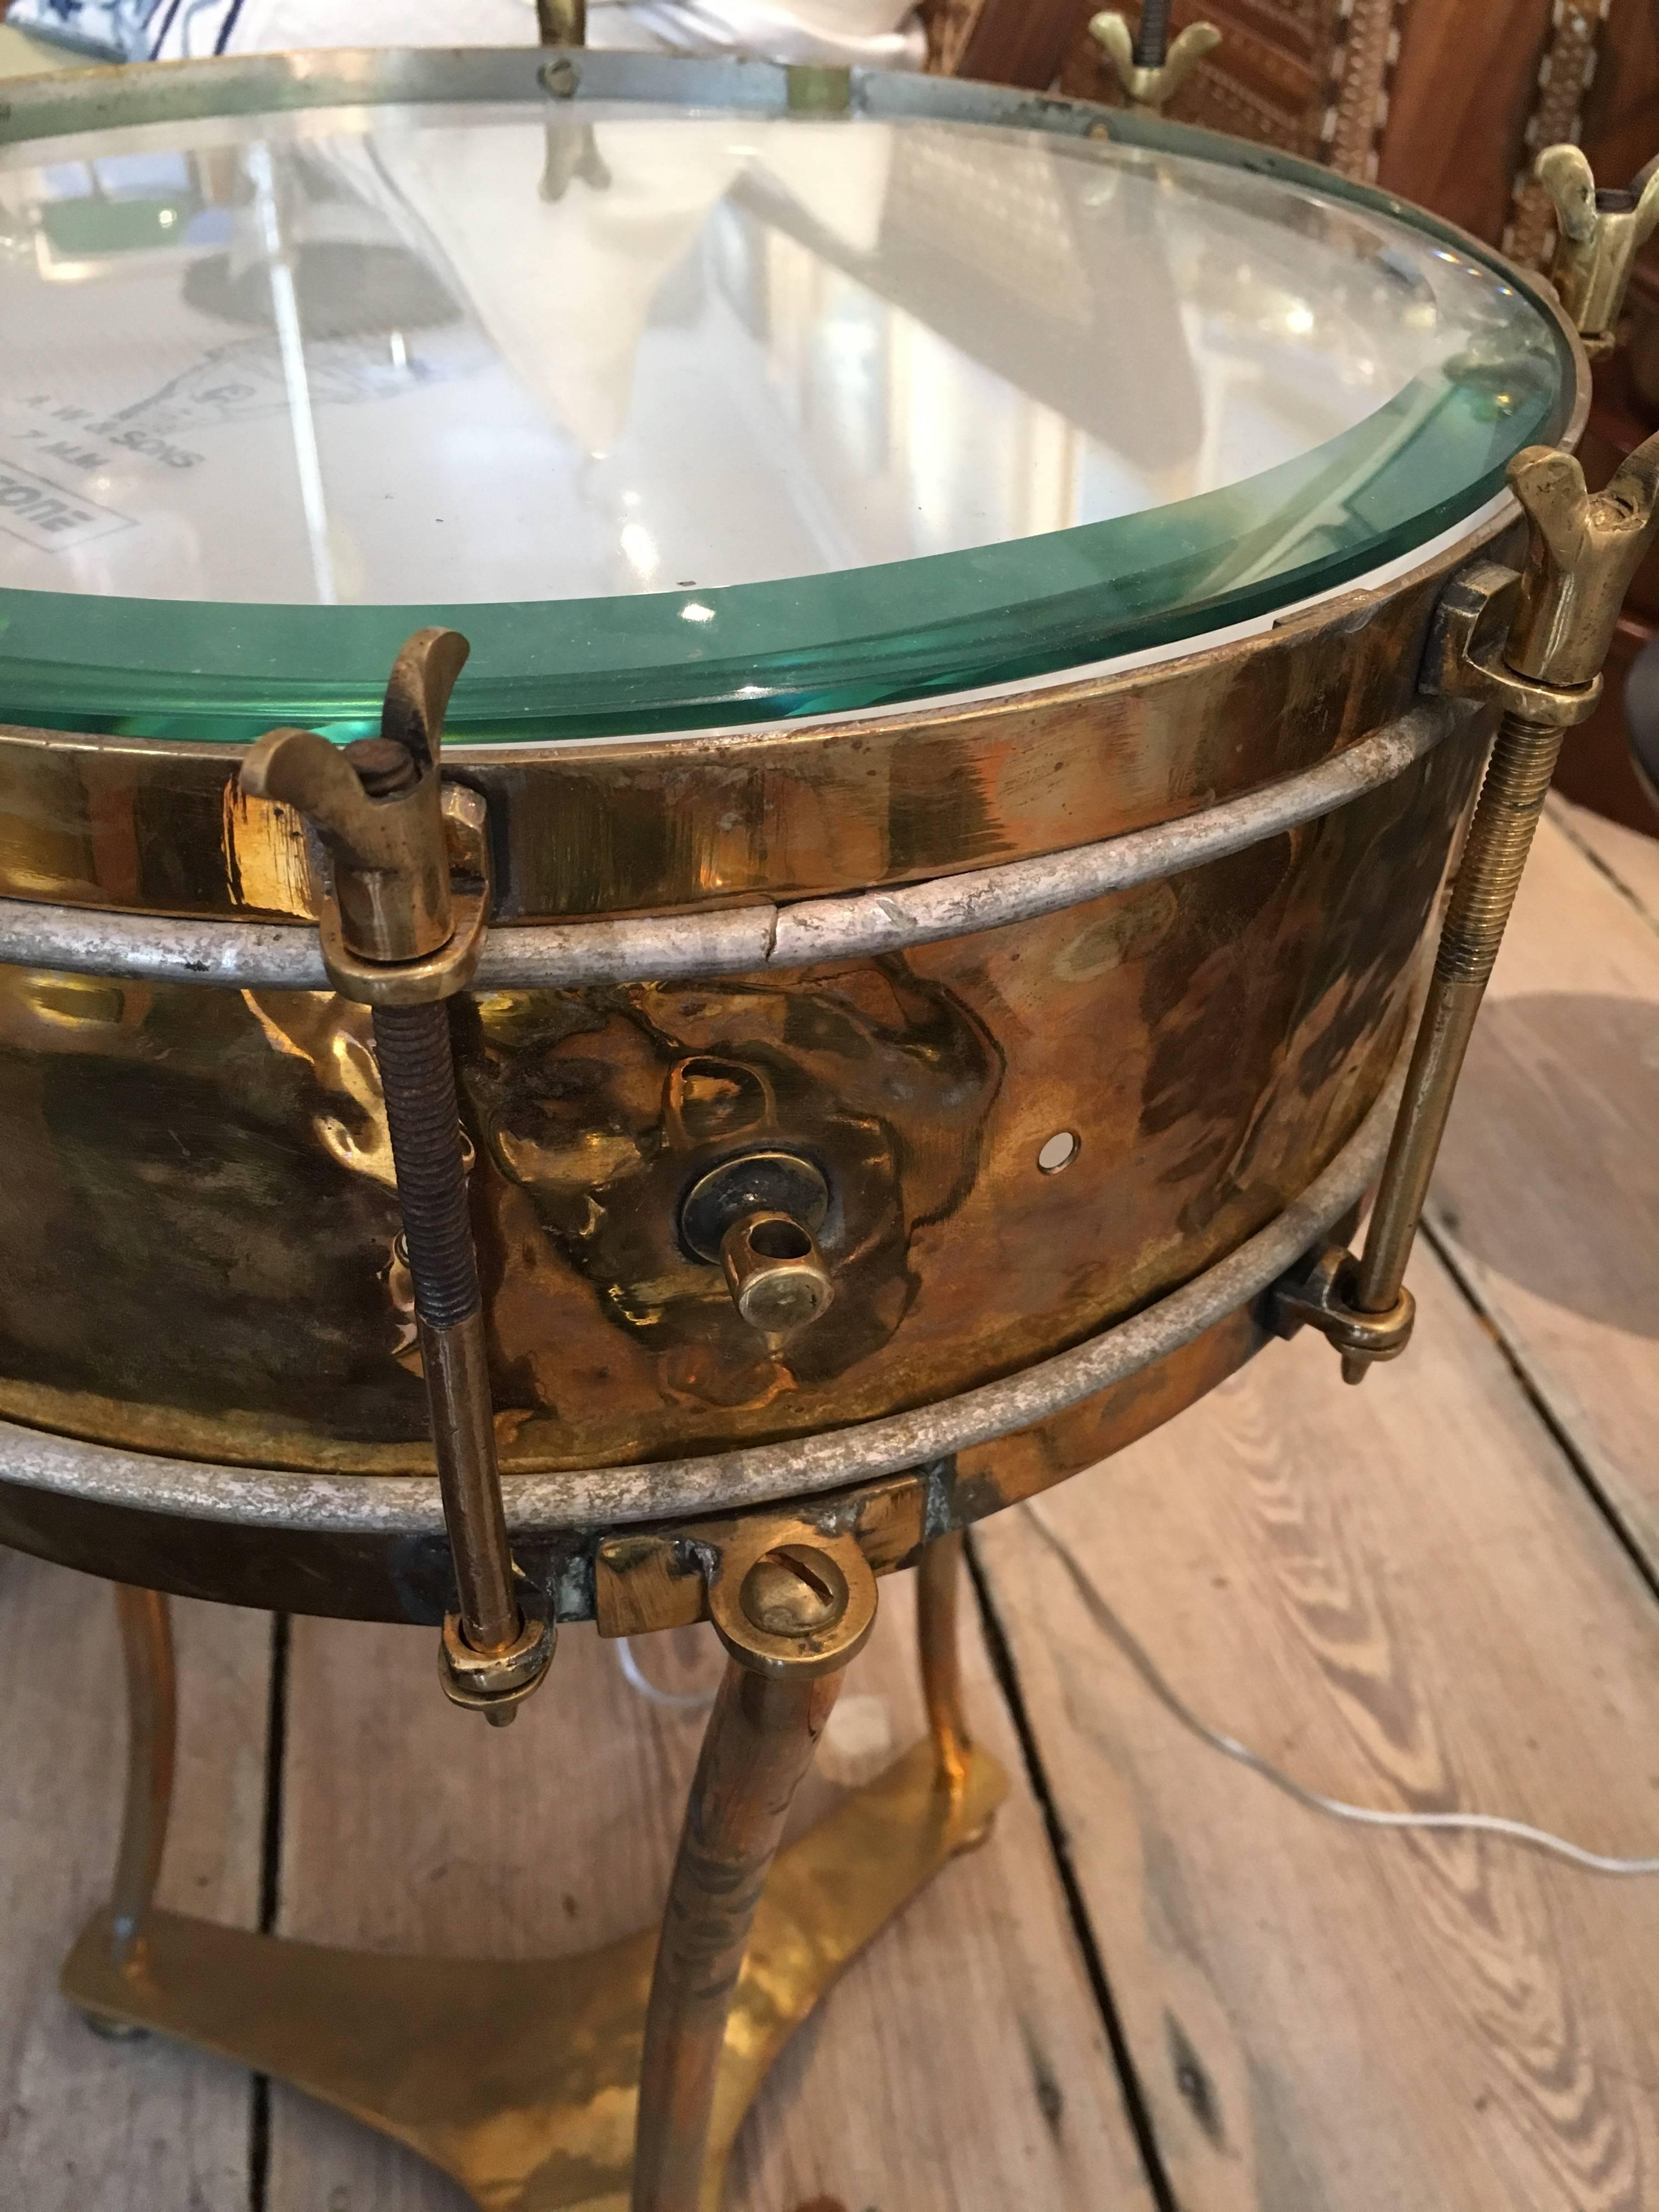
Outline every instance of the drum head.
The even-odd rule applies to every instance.
[[[1215,138],[941,82],[871,79],[843,116],[791,113],[785,72],[586,57],[573,97],[550,97],[532,55],[391,57],[335,85],[336,56],[208,66],[161,120],[154,89],[106,90],[88,128],[62,95],[49,135],[19,96],[0,149],[0,718],[38,725],[229,738],[299,720],[349,736],[372,723],[392,653],[417,624],[453,623],[474,644],[451,734],[503,739],[725,724],[900,701],[1070,666],[1202,633],[1309,596],[1407,553],[1487,501],[1518,448],[1561,432],[1574,375],[1558,321],[1494,259],[1380,196]]]

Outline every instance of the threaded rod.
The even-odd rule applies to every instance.
[[[1565,734],[1510,714],[1500,725],[1480,794],[1437,948],[1431,982],[1357,1282],[1353,1304],[1365,1313],[1386,1313],[1397,1303],[1472,1030],[1501,945]],[[1352,1355],[1343,1360],[1345,1378],[1360,1381],[1369,1363]]]
[[[374,1009],[374,1034],[417,1316],[434,1328],[451,1328],[480,1309],[481,1297],[471,1234],[447,1012],[442,1003]]]
[[[442,1003],[374,1009],[375,1041],[420,1335],[437,1468],[456,1575],[463,1633],[468,1644],[483,1654],[505,1650],[520,1634],[523,1620],[515,1599],[496,1458],[479,1282],[471,1231],[447,1010]]]
[[[1133,42],[1133,57],[1136,67],[1152,69],[1162,67],[1168,58],[1170,9],[1171,0],[1144,0]]]

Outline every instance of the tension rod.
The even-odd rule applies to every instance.
[[[441,784],[439,760],[444,712],[469,648],[457,632],[419,631],[399,653],[386,696],[380,736],[338,748],[313,731],[279,728],[259,739],[240,770],[242,793],[295,807],[320,845],[317,905],[325,965],[337,991],[370,1007],[412,1287],[436,1465],[454,1569],[459,1611],[446,1619],[441,1646],[440,1678],[450,1699],[505,1726],[547,1671],[556,1644],[552,1622],[526,1619],[515,1588],[496,1454],[482,1298],[471,1227],[447,1000],[471,981],[482,951],[491,889],[483,801],[472,791]]]

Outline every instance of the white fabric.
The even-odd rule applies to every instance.
[[[9,20],[14,27],[113,59],[199,58],[216,53],[343,46],[520,46],[536,43],[534,0],[14,0]],[[907,0],[590,0],[589,37],[592,46],[711,54],[742,53],[782,60],[919,69],[926,59],[925,38]]]

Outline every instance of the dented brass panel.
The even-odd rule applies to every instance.
[[[1477,761],[1467,734],[1340,812],[1201,868],[1054,916],[870,963],[704,983],[483,995],[454,1007],[501,1461],[507,1472],[620,1462],[799,1434],[920,1404],[1011,1372],[1118,1319],[1237,1246],[1312,1180],[1373,1103],[1397,1044],[1413,961]],[[0,1413],[100,1441],[247,1464],[378,1473],[427,1466],[424,1407],[368,1015],[327,994],[246,994],[100,981],[12,969],[0,972],[0,1110],[10,1142],[0,1215],[9,1269],[0,1299]],[[738,1318],[720,1271],[680,1247],[679,1199],[718,1158],[756,1145],[784,1145],[821,1166],[833,1194],[819,1241],[836,1284],[829,1313],[794,1340],[769,1342]],[[1043,1173],[1037,1155],[1062,1132],[1079,1140],[1060,1172]]]

